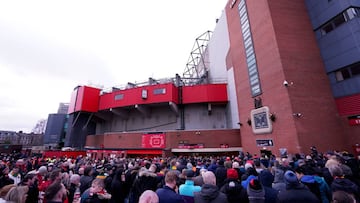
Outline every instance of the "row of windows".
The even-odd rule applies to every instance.
[[[342,81],[350,78],[353,77],[360,75],[360,62],[359,62],[357,63],[356,63],[341,69],[335,72],[336,80],[338,81]]]
[[[242,0],[239,4],[238,8],[240,17],[241,26],[243,39],[244,41],[244,45],[248,70],[248,72],[250,83],[251,88],[252,96],[256,96],[261,94],[260,82],[258,72],[255,53],[254,50],[250,28],[250,24],[248,18],[245,0]]]
[[[153,95],[167,94],[166,93],[166,89],[164,88],[158,88],[153,90]],[[124,94],[117,94],[114,96],[114,100],[120,100],[124,99]],[[142,95],[143,97],[145,96],[143,95]]]
[[[328,33],[332,31],[344,23],[356,17],[360,17],[360,8],[352,7],[345,10],[345,11],[336,16],[329,22],[324,25],[320,28],[320,31],[322,35],[326,35]]]

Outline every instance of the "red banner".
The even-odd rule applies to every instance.
[[[145,134],[143,135],[142,136],[142,148],[165,148],[165,134]]]

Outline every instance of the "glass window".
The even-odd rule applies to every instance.
[[[250,29],[246,29],[243,34],[243,38],[245,39],[249,37],[250,37]]]
[[[359,75],[360,75],[360,63],[358,63],[350,67],[351,72],[352,76]]]
[[[351,77],[349,70],[347,68],[342,70],[341,71],[341,72],[343,79],[347,79]]]
[[[321,28],[321,32],[323,36],[324,35],[330,32],[334,29],[332,24],[330,23],[329,23],[325,25]]]
[[[245,21],[240,24],[242,24],[241,28],[243,29],[241,30],[249,29],[249,24],[248,20]]]
[[[335,74],[336,80],[339,81],[343,81],[344,79],[342,75],[341,71],[336,71]]]
[[[119,94],[115,95],[115,98],[113,99],[118,100],[122,100],[124,98],[124,94]]]
[[[333,21],[333,22],[335,26],[336,27],[337,27],[344,23],[345,21],[346,23],[346,20],[343,14],[340,15],[335,17]]]
[[[157,88],[159,89],[154,89],[153,92],[154,95],[163,94],[167,93],[166,92],[166,89],[164,88]]]
[[[245,48],[246,48],[251,45],[252,45],[252,41],[251,38],[249,38],[244,42]]]

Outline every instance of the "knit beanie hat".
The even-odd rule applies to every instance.
[[[280,169],[275,169],[274,181],[272,182],[277,183],[284,182],[284,171]]]
[[[262,186],[260,182],[257,178],[253,178],[255,179],[250,180],[249,185],[247,188],[248,197],[251,203],[252,202],[264,202],[265,198],[265,191]]]
[[[227,178],[230,179],[238,179],[238,173],[235,169],[231,168],[232,169],[228,169],[227,172]]]
[[[247,170],[249,168],[253,168],[253,165],[250,163],[246,163],[245,166],[245,170]]]
[[[297,185],[299,184],[299,180],[298,180],[296,175],[293,171],[287,170],[284,175],[284,178],[286,185]]]

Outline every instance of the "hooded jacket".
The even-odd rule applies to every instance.
[[[344,191],[351,194],[355,195],[355,197],[358,201],[360,199],[359,196],[360,193],[359,188],[357,185],[348,179],[344,178],[335,178],[332,183],[331,186],[331,187],[332,192],[339,191]]]
[[[221,189],[219,190],[222,192],[226,195],[229,203],[236,203],[241,202],[245,203],[249,202],[247,191],[242,187],[240,182],[238,180],[232,179],[227,179],[225,183]]]
[[[286,190],[283,190],[278,193],[278,203],[290,203],[288,202],[295,203],[320,203],[320,201],[304,184],[300,183],[297,184],[289,185],[286,186]]]
[[[224,193],[220,192],[217,186],[215,185],[208,184],[204,184],[201,189],[201,191],[194,194],[194,199],[196,203],[228,203],[227,198],[227,197]]]

